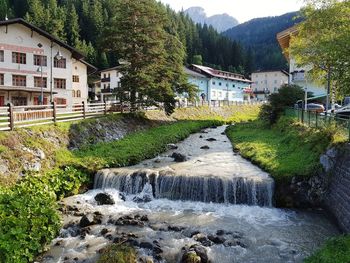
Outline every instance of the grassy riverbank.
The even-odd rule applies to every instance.
[[[281,118],[275,126],[269,127],[259,120],[253,122],[237,124],[228,128],[227,133],[235,149],[239,151],[242,156],[250,160],[271,174],[277,182],[283,182],[291,180],[294,177],[301,177],[306,178],[316,174],[320,168],[319,159],[321,154],[323,154],[329,146],[336,142],[337,137],[333,130],[328,129],[318,130],[312,129],[293,121],[293,119],[285,118]]]
[[[346,263],[350,262],[350,237],[349,235],[347,236],[342,236],[335,238],[331,239],[320,249],[313,255],[307,259],[306,258],[305,263]]]

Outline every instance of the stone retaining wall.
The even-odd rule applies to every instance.
[[[350,233],[350,144],[348,144],[339,148],[335,148],[328,150],[326,154],[321,157],[321,162],[325,169],[330,175],[329,187],[324,197],[324,201],[327,207],[332,213],[337,220],[339,225],[345,233]]]

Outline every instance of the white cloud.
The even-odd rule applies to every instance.
[[[303,4],[303,0],[159,0],[162,2],[170,5],[174,9],[178,11],[182,9],[186,9],[193,6],[199,6],[203,7],[208,15],[227,13],[232,16],[236,18],[240,23],[244,22],[253,18],[269,16],[274,16],[281,15],[288,12],[295,11],[299,10]]]

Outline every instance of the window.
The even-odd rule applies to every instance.
[[[223,85],[221,84],[223,83],[219,82],[219,86]]]
[[[42,55],[34,55],[33,59],[34,61],[34,65],[37,66],[41,66],[41,62],[42,64],[42,66],[47,66],[47,57]]]
[[[110,78],[110,73],[108,73],[108,78]]]
[[[72,97],[76,97],[76,93],[75,90],[72,90]]]
[[[278,91],[277,87],[274,87],[274,92],[277,92]]]
[[[63,58],[59,60],[56,58],[54,58],[54,67],[57,68],[66,68],[66,60],[67,59]]]
[[[77,75],[73,75],[73,82],[79,82],[79,76]]]
[[[0,74],[0,85],[4,85],[4,74]]]
[[[54,88],[57,89],[66,89],[66,79],[59,79],[55,78],[54,81]]]
[[[103,78],[106,78],[108,76],[105,74],[103,74]]]
[[[14,75],[13,74],[12,79],[13,86],[24,86],[25,88],[26,84],[26,76],[18,75]]]
[[[81,92],[82,91],[78,90],[76,92],[77,97],[80,98],[81,96]]]
[[[216,82],[214,81],[211,83],[214,85],[216,85]]]
[[[66,99],[62,98],[54,98],[54,102],[55,100],[56,104],[61,105],[66,105]]]
[[[43,79],[43,83],[41,83],[41,79],[42,81],[41,77],[34,77],[34,87],[39,88],[44,87],[42,88],[47,88],[47,79],[45,76]]]
[[[232,87],[235,88],[235,84],[233,84]]]
[[[0,50],[0,62],[4,62],[4,50]]]
[[[12,52],[12,62],[15,63],[22,64],[26,64],[26,54],[24,53],[16,52]]]
[[[226,87],[229,87],[229,85],[230,84],[226,83]]]

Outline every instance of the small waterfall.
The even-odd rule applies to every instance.
[[[222,203],[240,204],[264,206],[272,206],[272,199],[274,184],[272,178],[248,177],[233,177],[231,178],[215,176],[211,177],[202,177],[182,175],[175,175],[173,171],[169,170],[164,170],[158,171],[143,169],[136,171],[118,169],[113,171],[109,170],[100,171],[95,177],[94,189],[100,189],[113,188],[118,190],[127,194],[137,194],[142,192],[147,182],[152,186],[153,196],[156,198],[166,198],[171,200],[194,201]]]

